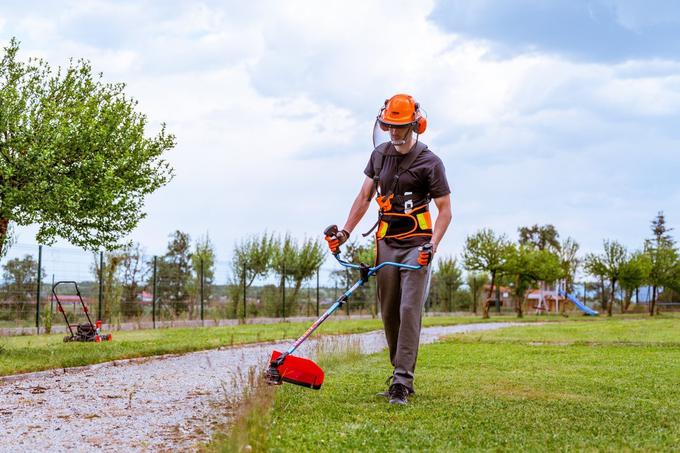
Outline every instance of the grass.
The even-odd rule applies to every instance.
[[[0,337],[0,376],[58,368],[72,367],[123,359],[175,353],[183,353],[241,344],[296,338],[308,328],[310,323],[253,324],[233,326],[196,328],[178,328],[113,332],[113,342],[98,343],[63,343],[64,334],[14,337]],[[371,320],[327,321],[319,328],[318,334],[335,334],[367,332],[382,329],[382,322],[378,319]],[[464,316],[460,317],[429,317],[424,319],[424,325],[444,325],[483,322],[479,317]],[[515,320],[514,316],[497,316],[486,321],[508,321]],[[529,317],[524,320],[528,322],[549,319],[544,317]]]
[[[350,357],[325,363],[326,379],[323,389],[317,392],[290,385],[277,388],[275,402],[251,412],[251,417],[270,421],[268,427],[258,427],[260,440],[251,451],[465,451],[469,450],[518,451],[673,451],[680,442],[680,318],[627,320],[613,319],[510,328],[493,332],[455,336],[442,343],[422,346],[419,358],[415,394],[407,407],[394,407],[375,395],[390,370],[386,353]],[[261,440],[263,430],[268,436],[264,445]]]

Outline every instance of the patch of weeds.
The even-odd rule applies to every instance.
[[[275,399],[275,387],[266,384],[265,380],[259,374],[255,368],[250,368],[242,397],[239,403],[225,391],[225,398],[227,398],[227,407],[235,407],[235,413],[229,423],[222,427],[217,427],[217,432],[210,443],[203,448],[203,452],[227,452],[232,453],[250,452],[254,453],[267,451],[266,442],[269,435],[271,420],[271,413]]]

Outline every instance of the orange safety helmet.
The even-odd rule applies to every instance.
[[[404,127],[409,126],[413,127],[414,132],[421,134],[425,132],[427,125],[427,121],[424,115],[420,111],[419,103],[414,100],[412,96],[405,94],[397,94],[386,100],[384,106],[380,111],[377,117],[377,121],[380,127],[383,131],[387,131],[390,126]]]

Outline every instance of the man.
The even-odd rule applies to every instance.
[[[364,171],[366,178],[351,208],[343,229],[335,236],[326,238],[333,253],[346,240],[367,211],[374,193],[380,209],[376,235],[377,250],[376,263],[390,261],[411,264],[419,263],[424,267],[416,271],[387,266],[378,272],[377,279],[381,313],[394,372],[387,382],[393,381],[387,391],[378,395],[388,396],[390,404],[406,404],[409,395],[414,393],[413,381],[419,343],[422,313],[429,285],[429,264],[451,221],[450,191],[442,161],[419,140],[419,135],[426,131],[427,122],[418,105],[410,95],[398,94],[386,101],[376,119],[374,127],[374,150]],[[433,228],[429,211],[429,201],[433,199],[439,213]],[[388,133],[382,141],[382,133]]]

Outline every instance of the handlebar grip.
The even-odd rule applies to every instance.
[[[324,235],[328,237],[333,237],[338,233],[338,229],[337,225],[329,225],[324,231]]]

